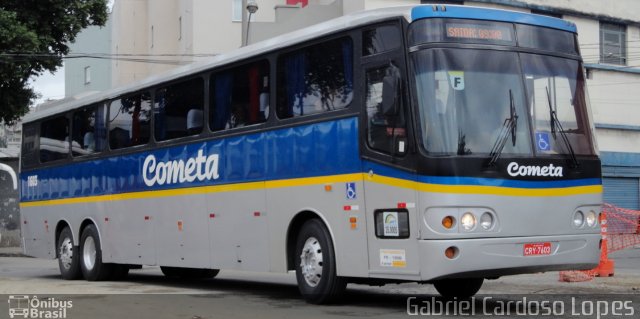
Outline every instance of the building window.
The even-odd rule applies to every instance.
[[[243,21],[242,20],[242,0],[232,0],[232,21],[237,22]]]
[[[600,62],[603,63],[623,65],[626,65],[627,60],[626,53],[626,26],[622,25],[600,22]]]
[[[84,69],[84,84],[86,85],[91,83],[91,71],[90,66],[86,66]]]

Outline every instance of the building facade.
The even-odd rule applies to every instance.
[[[580,47],[584,59],[597,141],[602,158],[605,201],[630,209],[640,209],[640,109],[640,1],[634,0],[603,1],[599,0],[476,0],[472,1],[454,0],[439,1],[401,0],[257,0],[260,8],[252,17],[246,33],[243,27],[243,0],[208,1],[204,0],[168,0],[162,1],[140,0],[116,0],[111,15],[110,54],[116,58],[111,58],[111,86],[117,86],[161,73],[178,65],[192,63],[241,46],[244,35],[252,43],[353,12],[389,6],[429,3],[482,6],[554,16],[574,22],[578,26]],[[87,81],[81,76],[76,76],[68,81]],[[92,71],[91,80],[103,75]],[[67,87],[76,88],[75,84],[67,82]],[[82,66],[73,72],[78,73],[87,66]]]

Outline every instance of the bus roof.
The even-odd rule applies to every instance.
[[[198,62],[177,68],[161,74],[151,76],[136,82],[97,93],[93,92],[82,93],[76,97],[71,97],[47,103],[46,108],[27,114],[23,119],[23,124],[95,103],[116,98],[120,96],[169,81],[231,63],[260,54],[283,48],[344,30],[385,20],[402,17],[410,22],[426,18],[459,18],[522,23],[559,29],[567,31],[576,32],[576,28],[573,23],[560,19],[538,15],[495,9],[450,5],[414,5],[410,6],[389,7],[353,13],[259,42],[213,57],[209,60]]]
[[[427,18],[454,18],[467,19],[486,20],[526,24],[551,28],[577,33],[577,29],[574,23],[561,19],[553,17],[541,15],[505,10],[486,8],[453,5],[445,6],[420,6],[412,8],[411,17],[411,21]]]

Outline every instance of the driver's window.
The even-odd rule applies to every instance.
[[[401,137],[406,137],[406,123],[402,109],[396,115],[385,115],[383,108],[383,84],[385,76],[388,76],[390,72],[399,72],[398,68],[392,65],[387,65],[370,69],[366,72],[366,99],[365,103],[367,112],[367,142],[370,148],[389,154],[394,150],[394,136]]]

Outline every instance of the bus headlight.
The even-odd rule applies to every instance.
[[[578,210],[574,213],[573,222],[574,227],[579,228],[583,226],[584,222],[584,216],[583,212]]]
[[[592,210],[588,212],[586,216],[586,225],[589,227],[594,227],[597,223],[597,214]]]
[[[485,230],[488,230],[492,228],[493,226],[494,220],[492,215],[488,212],[484,212],[481,216],[480,219],[480,223],[481,227]]]
[[[468,231],[472,230],[475,226],[476,224],[476,220],[475,216],[471,213],[467,212],[462,215],[462,216],[460,220],[460,223],[464,231]]]

